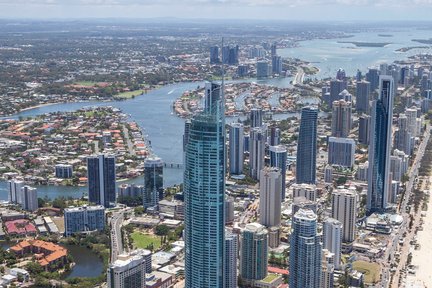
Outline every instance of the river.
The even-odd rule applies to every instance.
[[[358,68],[365,72],[368,67],[384,62],[390,63],[418,53],[432,52],[432,48],[424,49],[414,49],[404,53],[396,53],[394,50],[404,47],[419,46],[427,46],[410,40],[417,38],[426,39],[430,38],[430,31],[420,30],[408,30],[406,31],[386,31],[393,37],[380,37],[378,32],[358,33],[351,38],[341,39],[323,39],[299,42],[301,47],[277,50],[282,57],[294,57],[313,62],[320,70],[319,74],[313,77],[321,78],[335,76],[337,69],[341,67],[345,69],[348,75],[354,75]],[[145,135],[151,142],[152,150],[167,163],[183,163],[182,143],[184,120],[178,117],[172,113],[172,102],[185,91],[194,89],[198,86],[203,86],[204,82],[171,84],[126,101],[106,102],[87,102],[58,104],[41,107],[21,112],[8,118],[14,118],[39,115],[44,113],[72,111],[89,106],[113,106],[120,109],[140,125]],[[35,186],[38,190],[38,196],[54,198],[58,196],[73,197],[80,197],[87,191],[87,187]],[[164,169],[164,185],[169,186],[182,182],[183,174],[181,169]],[[338,41],[392,42],[392,44],[382,47],[365,47],[357,48],[352,44],[338,43]],[[246,81],[255,81],[261,84],[268,84],[283,88],[290,87],[291,78],[281,78],[256,81],[252,79]],[[7,200],[7,183],[3,181],[0,185],[0,200]],[[124,182],[143,184],[143,177]],[[294,114],[276,115],[274,118],[279,120],[293,115]],[[227,122],[234,121],[228,118]]]

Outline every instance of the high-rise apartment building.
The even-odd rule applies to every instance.
[[[116,199],[116,171],[115,156],[101,154],[99,155],[87,157],[87,161],[88,187],[89,202],[99,205],[103,205],[105,207],[109,207],[115,203]]]
[[[369,113],[370,98],[371,90],[371,86],[369,82],[367,81],[356,82],[356,111],[358,112]]]
[[[163,200],[163,191],[164,193],[163,184],[163,170],[164,164],[161,158],[152,156],[145,159],[144,164],[144,183],[143,204],[144,208],[156,207],[157,210],[159,200]]]
[[[348,168],[352,168],[354,166],[355,154],[356,145],[354,140],[349,138],[344,138],[330,137],[328,141],[328,163],[332,165],[336,165]]]
[[[292,223],[292,233],[290,239],[291,250],[290,251],[290,275],[289,288],[315,288],[320,287],[322,258],[322,246],[320,236],[317,232],[317,215],[311,210],[306,210],[300,209],[294,216]]]
[[[324,221],[323,228],[323,249],[327,249],[330,252],[334,254],[334,266],[336,269],[340,269],[341,263],[341,255],[342,239],[342,235],[343,227],[341,222],[333,218],[329,218]]]
[[[240,275],[244,284],[251,286],[253,286],[255,281],[263,280],[267,276],[268,254],[268,232],[265,227],[257,223],[251,223],[246,225],[246,227],[243,231],[242,234],[240,270]]]
[[[279,146],[270,146],[269,148],[270,162],[270,166],[279,168],[280,173],[282,178],[281,185],[281,199],[282,203],[285,199],[286,193],[286,179],[287,163],[286,165],[287,159],[287,151],[286,147],[282,145],[277,145]]]
[[[350,243],[355,240],[355,236],[357,216],[357,196],[355,191],[344,189],[336,189],[332,194],[332,218],[336,219],[342,223],[342,241],[346,243]]]
[[[349,136],[352,125],[352,112],[351,103],[344,100],[333,101],[332,112],[332,137],[338,137],[345,138]]]
[[[103,231],[105,227],[105,207],[101,205],[96,206],[85,206],[69,208],[65,208],[64,211],[65,236],[68,237],[75,233],[87,232],[96,230]]]
[[[213,83],[206,83],[206,98],[204,111],[192,118],[186,149],[184,179],[184,198],[185,228],[184,232],[185,244],[185,288],[203,287],[216,288],[223,287],[224,278],[225,238],[225,206],[225,174],[226,168],[225,161],[225,126],[223,92],[220,85]]]
[[[383,211],[387,208],[387,203],[389,190],[390,164],[390,158],[392,135],[392,127],[393,105],[394,97],[393,78],[390,76],[380,76],[379,98],[373,102],[371,120],[371,132],[369,148],[369,160],[367,204],[367,208],[368,212]]]
[[[250,127],[253,128],[261,127],[263,124],[263,111],[259,108],[252,108],[250,111]]]
[[[249,154],[249,160],[250,176],[254,179],[258,180],[260,171],[264,168],[265,152],[266,132],[265,127],[259,128],[252,128],[250,131],[250,138],[249,143],[250,141]]]
[[[29,186],[23,186],[21,189],[21,197],[22,203],[21,201],[21,206],[23,210],[30,211],[32,212],[37,210],[38,208],[38,202],[37,189]]]
[[[302,108],[301,117],[300,129],[298,138],[296,166],[296,183],[304,183],[315,184],[316,180],[316,164],[317,142],[317,127],[318,111],[316,108],[308,107]]]
[[[242,123],[232,123],[229,128],[229,168],[231,175],[238,175],[243,174],[244,150],[244,129]]]
[[[22,202],[22,196],[21,192],[22,186],[23,188],[25,184],[23,181],[15,179],[13,179],[8,181],[8,201],[12,203],[21,204]]]
[[[107,270],[107,288],[139,288],[146,287],[145,281],[146,263],[145,259],[143,255],[135,254],[123,254],[118,256],[118,259],[114,262],[110,264]]]
[[[259,210],[260,212],[259,223],[267,227],[280,226],[281,222],[281,183],[282,179],[280,171],[278,168],[272,168],[268,167],[261,170],[260,177],[260,195]]]
[[[295,199],[298,197],[303,197],[311,201],[316,202],[317,200],[317,190],[315,185],[302,183],[304,184],[294,184],[291,186],[293,191],[293,199]]]
[[[224,288],[237,288],[238,278],[237,270],[238,248],[239,243],[238,242],[238,235],[233,233],[229,230],[225,230],[225,256],[224,279]]]

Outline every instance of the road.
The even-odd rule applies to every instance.
[[[297,70],[297,72],[292,82],[292,85],[301,84],[303,84],[304,79],[304,75],[305,75],[304,71],[302,67],[298,67]]]
[[[128,128],[124,125],[122,127],[123,132],[126,142],[130,155],[136,155],[136,150],[135,152],[134,146],[129,136],[129,132]]]
[[[118,255],[123,253],[123,244],[121,231],[121,227],[124,220],[124,211],[120,211],[118,212],[114,212],[112,216],[110,221],[111,227],[111,262],[113,262],[117,259]]]
[[[420,210],[415,216],[415,222],[410,232],[409,229],[410,215],[407,211],[408,202],[411,195],[415,180],[416,180],[425,150],[430,137],[430,124],[428,124],[423,135],[423,140],[416,152],[416,156],[409,172],[408,171],[409,179],[406,185],[406,189],[404,197],[399,208],[399,212],[403,217],[403,223],[394,235],[392,240],[389,245],[385,255],[384,262],[385,262],[382,275],[382,287],[388,287],[390,275],[390,263],[394,263],[394,254],[399,249],[398,244],[399,240],[402,239],[404,232],[408,234],[404,238],[404,242],[400,250],[400,260],[393,278],[393,280],[390,284],[391,287],[398,287],[401,269],[403,269],[405,265],[409,253],[410,245],[410,241],[414,236],[416,224],[418,224],[421,212]],[[389,256],[391,260],[389,264],[388,260]]]

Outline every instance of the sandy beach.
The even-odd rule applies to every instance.
[[[424,285],[424,287],[432,288],[432,271],[431,267],[432,251],[432,197],[429,197],[428,206],[428,210],[425,217],[423,217],[424,222],[423,227],[423,231],[419,231],[417,234],[417,243],[421,245],[421,250],[413,250],[412,255],[413,253],[412,264],[417,267],[415,276],[408,276],[407,280],[416,280]],[[432,174],[430,177],[430,181],[432,181]]]

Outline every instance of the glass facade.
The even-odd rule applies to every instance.
[[[145,160],[144,165],[144,187],[143,204],[144,208],[154,207],[158,207],[159,200],[163,199],[163,166],[164,166],[163,162],[160,158],[156,157],[150,157]]]
[[[109,207],[116,202],[116,179],[115,156],[109,155],[98,155],[96,156],[92,156],[87,158],[87,165],[89,196],[89,202],[107,207]]]
[[[213,83],[206,83],[206,107],[203,113],[196,116],[192,119],[186,147],[184,181],[185,227],[185,287],[189,288],[202,287],[223,287],[224,250],[225,239],[224,234],[225,212],[224,208],[225,174],[225,128],[223,108],[219,101],[220,93],[220,86]]]
[[[300,209],[294,216],[292,225],[293,229],[290,242],[291,246],[290,255],[290,279],[289,288],[315,288],[320,286],[322,248],[321,237],[317,233],[317,216],[312,210]]]
[[[310,107],[306,107],[302,109],[301,118],[300,128],[298,140],[296,164],[296,183],[302,183],[315,184],[316,180],[316,164],[317,142],[317,127],[318,109]]]
[[[371,122],[371,133],[369,149],[369,166],[367,204],[367,209],[370,213],[378,211],[382,211],[386,209],[388,200],[389,181],[390,171],[390,158],[392,134],[393,100],[393,79],[389,76],[380,76],[380,92],[379,99],[373,102]]]

